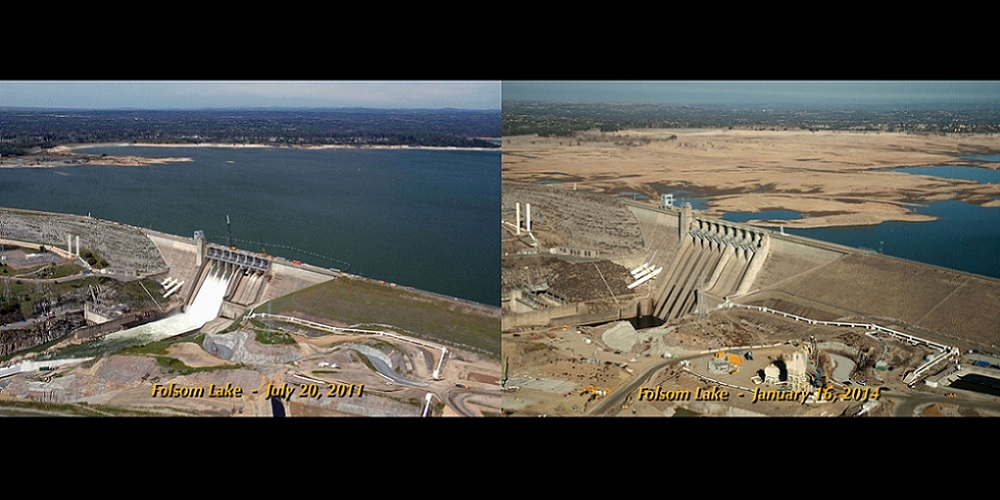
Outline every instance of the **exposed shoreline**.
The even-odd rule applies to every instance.
[[[231,148],[278,148],[301,149],[393,149],[416,150],[465,151],[500,151],[502,148],[491,148],[419,146],[373,145],[291,145],[277,144],[273,145],[250,143],[246,144],[226,143],[169,144],[161,143],[103,143],[60,145],[48,151],[71,151],[82,148],[95,147],[123,147],[127,146],[146,147],[181,148],[194,147]]]
[[[705,215],[718,217],[727,212],[757,212],[780,209],[803,213],[803,219],[747,222],[795,228],[874,225],[889,221],[918,222],[937,220],[935,216],[914,212],[913,205],[948,200],[957,200],[986,207],[1000,207],[1000,184],[990,184],[886,170],[899,167],[959,165],[995,170],[1000,169],[1000,162],[969,160],[961,156],[1000,152],[996,134],[921,135],[900,133],[872,133],[837,131],[765,131],[706,129],[646,129],[611,132],[583,132],[571,137],[512,136],[503,138],[503,181],[521,183],[558,182],[549,186],[553,189],[577,189],[613,195],[625,191],[647,194],[651,205],[659,202],[659,194],[673,192],[687,198],[706,199]]]
[[[168,148],[230,148],[234,149],[247,148],[281,148],[314,150],[331,149],[385,149],[408,150],[461,151],[494,151],[501,152],[500,148],[421,147],[365,145],[358,146],[340,145],[278,145],[209,143],[187,144],[131,143],[95,143],[91,144],[82,144],[60,145],[46,150],[40,154],[17,157],[0,157],[0,168],[50,168],[85,165],[130,166],[140,166],[193,161],[191,157],[180,157],[158,158],[129,155],[123,156],[114,156],[94,155],[78,152],[79,149],[95,147],[125,147],[130,146]]]

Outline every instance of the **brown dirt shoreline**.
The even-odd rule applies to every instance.
[[[92,155],[75,152],[79,148],[108,146],[129,146],[171,148],[204,147],[227,148],[280,148],[303,149],[391,149],[414,150],[467,151],[493,151],[489,148],[420,147],[396,146],[388,146],[300,145],[231,144],[219,143],[176,144],[136,143],[104,143],[100,144],[84,144],[62,145],[48,149],[39,154],[20,157],[0,157],[0,168],[50,168],[83,165],[139,166],[194,161],[189,157],[175,157],[159,158],[135,156],[114,156]]]
[[[513,136],[503,138],[503,181],[534,183],[543,180],[558,180],[564,183],[550,185],[554,188],[586,190],[610,194],[633,190],[651,196],[650,204],[658,203],[659,193],[684,190],[694,194],[686,197],[708,198],[706,215],[719,216],[728,211],[755,212],[777,208],[804,213],[803,219],[781,221],[785,226],[798,228],[879,224],[886,221],[928,221],[936,218],[912,211],[911,205],[944,200],[959,200],[986,206],[1000,206],[1000,184],[981,184],[971,180],[947,179],[884,170],[898,167],[964,165],[998,170],[1000,163],[963,160],[961,155],[1000,152],[1000,136],[993,134],[928,135],[826,131],[765,131],[706,129],[648,129],[608,133],[586,132],[570,137]]]

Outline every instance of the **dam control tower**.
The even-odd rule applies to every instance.
[[[251,306],[259,301],[273,276],[271,271],[273,260],[271,256],[210,243],[206,240],[204,231],[196,230],[193,236],[197,269],[197,278],[186,300],[190,305],[209,276],[224,278],[228,282],[220,315],[232,319],[244,313]]]

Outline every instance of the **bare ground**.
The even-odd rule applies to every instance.
[[[707,129],[685,130],[652,129],[606,133],[590,132],[578,134],[580,141],[532,136],[505,137],[503,147],[503,180],[524,183],[558,180],[555,189],[577,189],[608,194],[631,190],[652,196],[650,203],[656,203],[660,193],[681,190],[709,199],[709,217],[728,211],[754,212],[769,209],[784,209],[812,215],[786,224],[801,227],[874,224],[890,220],[907,221],[927,220],[927,216],[912,212],[906,204],[952,199],[987,205],[995,205],[1000,186],[878,170],[895,167],[970,164],[958,158],[964,154],[998,150],[996,135],[917,135],[894,133],[723,130]],[[978,165],[983,168],[997,169],[996,163]]]

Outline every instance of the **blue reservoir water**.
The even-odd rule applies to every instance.
[[[672,191],[674,195],[674,206],[681,207],[686,203],[690,203],[694,210],[706,210],[709,208],[705,202],[709,201],[705,198],[693,198],[694,194],[690,191],[682,190]]]
[[[917,212],[937,216],[937,220],[929,222],[886,222],[873,226],[842,227],[804,229],[784,229],[787,233],[874,251],[881,251],[888,255],[982,275],[1000,278],[1000,208],[987,208],[959,201],[941,201],[912,207]],[[888,170],[956,179],[967,179],[985,183],[1000,183],[1000,171],[964,166],[934,166],[890,169]],[[799,214],[785,209],[755,213],[735,212],[725,214],[722,219],[737,222],[743,222],[754,219],[774,219],[785,220],[799,218]],[[985,161],[1000,161],[1000,155],[982,156]]]
[[[891,171],[908,173],[954,179],[974,180],[985,184],[1000,183],[1000,170],[993,170],[982,168],[967,166],[932,166],[928,167],[908,167],[889,169],[885,171]]]
[[[746,222],[752,220],[790,220],[799,219],[802,217],[800,213],[788,210],[769,210],[758,212],[727,212],[721,219],[733,222]]]
[[[785,229],[786,233],[832,242],[854,247],[881,250],[888,255],[978,274],[1000,278],[1000,209],[982,207],[958,201],[931,202],[926,208],[917,209],[922,213],[938,216],[939,220],[928,222],[886,222],[873,226],[820,228],[808,229]]]
[[[984,162],[1000,162],[1000,154],[992,154],[988,155],[967,155],[962,157],[963,159],[967,159]]]
[[[134,167],[90,165],[40,169],[4,169],[0,174],[0,206],[88,215],[183,236],[203,229],[210,242],[227,243],[226,215],[230,215],[232,235],[238,247],[342,270],[349,263],[348,272],[496,306],[500,301],[500,229],[496,222],[500,209],[500,151],[445,151],[427,150],[242,148],[105,146],[85,149],[86,153],[159,157],[191,157],[193,161]]]

